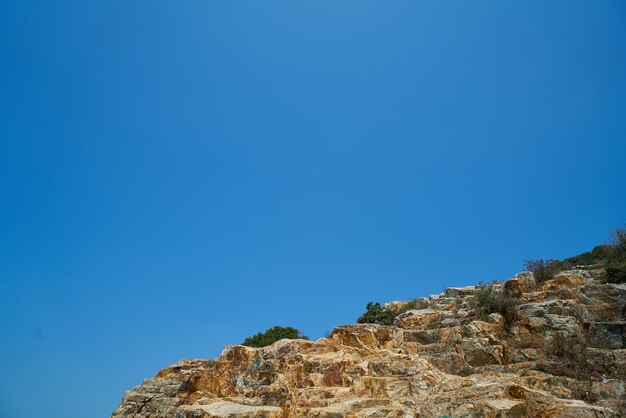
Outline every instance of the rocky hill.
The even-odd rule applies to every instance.
[[[626,416],[626,284],[598,284],[600,269],[580,268],[559,273],[549,280],[537,284],[532,273],[521,273],[503,283],[447,289],[442,293],[413,301],[410,310],[396,316],[392,326],[369,324],[345,325],[335,328],[329,336],[315,341],[281,340],[268,347],[256,348],[234,345],[226,347],[219,358],[212,360],[184,360],[163,369],[154,377],[126,393],[112,417],[168,417],[185,418],[224,417],[462,417],[609,417]],[[481,310],[481,295],[513,302],[514,316]],[[399,311],[408,302],[391,302],[386,309]]]

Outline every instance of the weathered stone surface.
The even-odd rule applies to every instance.
[[[528,272],[523,272],[516,275],[516,276],[508,280],[504,284],[504,290],[507,296],[518,298],[525,293],[529,292],[536,287],[535,279],[532,273]]]
[[[246,405],[225,401],[217,400],[206,405],[196,404],[183,406],[178,411],[176,416],[182,418],[232,418],[236,417],[255,418],[283,418],[283,411],[280,407],[266,406],[260,406]]]
[[[551,279],[539,284],[537,289],[544,292],[577,287],[581,286],[586,283],[586,279],[584,275],[580,273],[561,273],[556,275]]]
[[[475,286],[469,286],[467,287],[449,287],[443,292],[443,296],[450,297],[462,297],[473,296],[479,289]]]
[[[443,312],[432,309],[420,309],[418,310],[411,310],[399,316],[395,319],[394,325],[407,329],[419,329],[437,321],[441,318]]]
[[[517,320],[506,329],[503,315],[491,313],[486,322],[478,320],[470,301],[481,287],[449,288],[441,294],[417,300],[412,305],[418,308],[398,316],[392,326],[362,324],[337,326],[329,336],[315,341],[284,340],[260,349],[237,345],[227,346],[217,360],[183,360],[162,370],[155,376],[125,394],[113,417],[119,418],[296,417],[423,417],[446,416],[499,417],[613,417],[626,416],[626,285],[593,284],[592,270],[579,269],[557,275],[554,279],[536,285],[530,273],[522,273],[507,281],[494,285],[494,292],[519,299]],[[557,333],[579,343],[570,351],[558,352],[553,346]],[[399,312],[407,302],[392,302],[386,306]]]

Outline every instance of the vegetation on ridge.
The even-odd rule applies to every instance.
[[[389,309],[376,302],[368,302],[366,306],[366,312],[357,319],[357,323],[373,324],[388,325],[392,325],[395,318],[405,312],[418,308],[417,301],[413,300],[407,302],[398,309]]]
[[[578,265],[598,265],[605,268],[605,272],[602,281],[609,283],[622,283],[626,282],[626,227],[622,226],[613,229],[610,234],[609,242],[605,244],[596,246],[593,250],[562,260],[549,259],[527,260],[524,261],[524,266],[526,270],[532,272],[537,283],[540,283],[550,279],[559,272],[571,269]]]
[[[366,312],[357,319],[357,323],[372,324],[388,325],[392,325],[394,318],[394,314],[388,309],[384,307],[379,303],[369,301],[366,306]]]
[[[492,286],[489,285],[484,287],[476,293],[471,302],[472,307],[475,309],[478,319],[483,321],[487,321],[490,314],[495,313],[502,315],[504,322],[505,329],[509,329],[518,316],[517,307],[517,299],[506,297],[504,295],[494,292]]]
[[[610,239],[610,244],[605,249],[604,254],[606,269],[604,280],[610,283],[622,283],[626,282],[626,228],[622,227],[613,230]]]
[[[275,326],[260,334],[260,332],[253,336],[246,338],[242,345],[253,347],[263,347],[268,346],[282,339],[301,339],[308,340],[308,338],[300,331],[292,327],[287,327]]]
[[[596,246],[593,250],[570,257],[563,260],[550,259],[524,260],[524,266],[526,270],[532,272],[537,284],[550,280],[559,272],[573,268],[579,265],[597,265],[606,269],[601,279],[607,283],[626,283],[626,226],[614,228],[611,232],[609,242],[605,244]],[[489,285],[483,287],[473,298],[471,303],[479,320],[487,321],[490,314],[497,313],[503,316],[505,329],[509,330],[518,317],[516,299],[494,291],[493,286]],[[378,324],[388,326],[392,326],[396,317],[410,310],[419,308],[417,300],[412,300],[395,309],[386,307],[377,302],[367,302],[366,311],[355,321],[360,324]],[[275,326],[262,333],[246,338],[243,345],[254,347],[262,347],[267,346],[281,339],[309,339],[295,328]]]

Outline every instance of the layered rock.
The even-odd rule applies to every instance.
[[[626,373],[626,285],[595,284],[593,270],[575,270],[562,273],[547,282],[536,284],[531,274],[523,273],[505,282],[492,285],[493,291],[519,300],[516,320],[508,327],[499,312],[478,320],[471,301],[481,286],[448,289],[441,294],[415,301],[416,308],[397,316],[393,326],[361,324],[339,326],[327,337],[315,341],[282,340],[264,348],[252,348],[236,345],[226,347],[217,360],[183,360],[160,371],[156,376],[127,392],[112,417],[165,417],[188,418],[223,417],[425,417],[444,416],[517,417],[526,416],[613,417],[626,415],[625,377]],[[560,353],[554,342],[578,340],[579,353]],[[395,302],[389,306],[399,309],[404,303]]]

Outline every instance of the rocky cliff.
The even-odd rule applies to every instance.
[[[414,301],[410,310],[397,316],[393,326],[366,324],[338,326],[329,336],[315,341],[282,340],[260,349],[234,345],[226,347],[219,358],[212,360],[184,360],[163,369],[154,377],[126,393],[112,417],[175,417],[180,418],[229,417],[493,417],[552,416],[575,417],[609,417],[626,416],[625,378],[626,374],[626,285],[597,284],[598,270],[580,269],[563,272],[548,281],[536,284],[532,273],[521,273],[503,283],[489,285],[490,293],[516,300],[515,317],[511,322],[498,313],[477,316],[476,297],[485,287],[448,288],[443,293]],[[401,309],[406,302],[392,302],[387,309]]]

